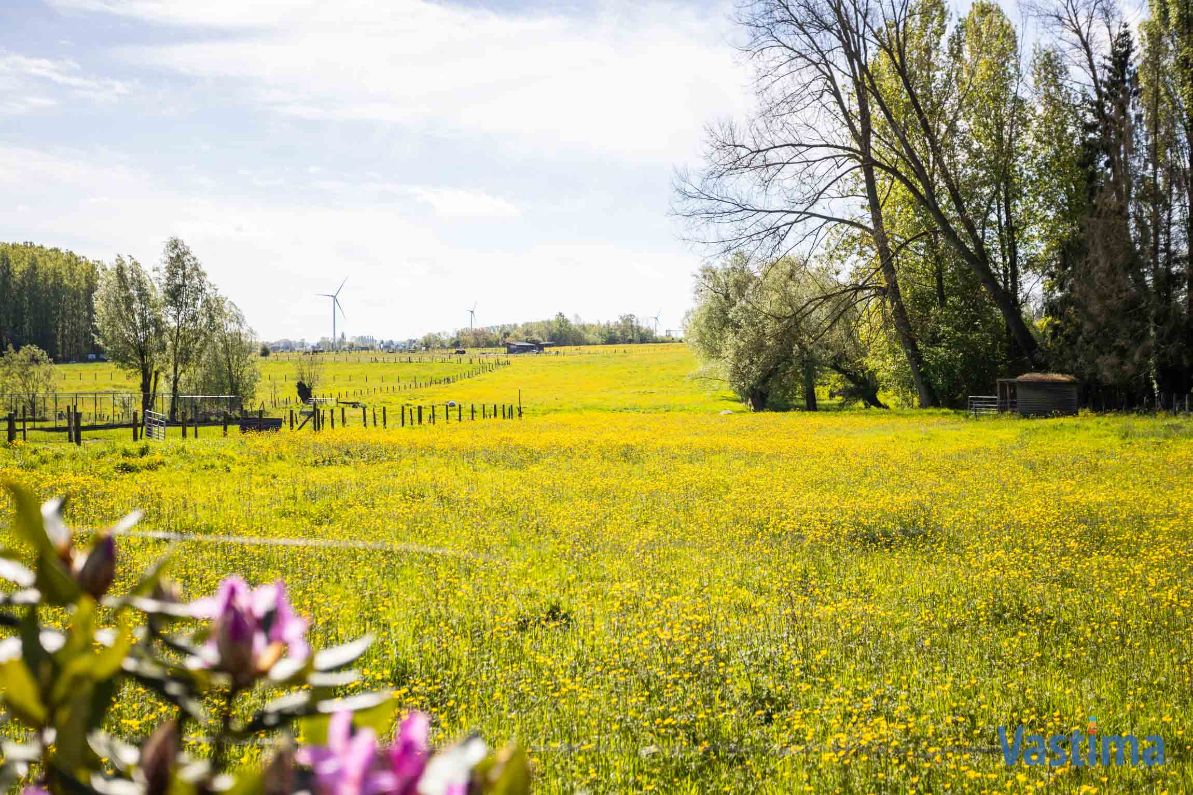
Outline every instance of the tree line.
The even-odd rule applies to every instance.
[[[68,251],[26,243],[0,243],[0,350],[35,345],[57,361],[78,361],[96,352],[93,297],[98,281],[100,264]]]
[[[980,0],[955,19],[942,0],[749,0],[738,11],[753,72],[754,113],[710,129],[703,167],[679,179],[677,208],[714,263],[701,270],[688,335],[708,364],[722,372],[752,407],[775,407],[800,399],[813,408],[815,383],[832,379],[842,391],[876,406],[879,387],[923,407],[961,405],[968,394],[990,392],[997,377],[1046,368],[1078,375],[1086,396],[1135,402],[1188,392],[1193,384],[1193,292],[1188,243],[1193,235],[1193,13],[1185,0],[1154,0],[1136,35],[1113,0],[1040,0],[1029,9],[1038,44],[1024,52],[1023,33],[995,3]]]
[[[628,313],[611,322],[584,322],[578,317],[569,318],[560,311],[552,319],[457,330],[453,333],[433,333],[425,335],[419,342],[426,348],[457,348],[498,347],[509,341],[551,342],[563,346],[652,343],[661,341],[665,338],[659,335],[653,318],[643,318]]]
[[[180,394],[231,395],[246,401],[254,395],[257,379],[257,341],[242,312],[211,283],[200,261],[183,241],[175,237],[167,240],[159,266],[151,272],[132,257],[117,256],[109,266],[68,252],[30,244],[0,244],[0,352],[0,381],[5,389],[28,397],[31,406],[37,405],[32,395],[49,390],[48,366],[54,361],[77,361],[102,352],[115,364],[138,375],[143,409],[153,408],[163,378],[170,395],[169,414],[176,416]]]

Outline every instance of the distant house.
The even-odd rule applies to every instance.
[[[554,343],[546,342],[514,341],[507,341],[505,344],[507,354],[540,353],[547,347]]]

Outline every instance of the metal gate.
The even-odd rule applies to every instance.
[[[150,410],[144,411],[144,436],[151,439],[155,439],[161,441],[165,440],[167,418],[165,414]]]

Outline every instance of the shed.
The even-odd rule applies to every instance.
[[[534,353],[542,353],[545,348],[553,346],[553,342],[515,341],[506,341],[505,344],[507,354]]]
[[[1027,373],[1014,378],[998,380],[998,400],[999,410],[1017,411],[1022,417],[1070,416],[1078,414],[1078,380],[1071,375],[1054,373]]]

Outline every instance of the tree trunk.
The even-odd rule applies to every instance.
[[[747,404],[752,411],[760,411],[764,410],[768,402],[769,395],[768,391],[759,387],[755,387],[750,389],[746,397]]]
[[[809,358],[805,358],[802,364],[803,387],[805,402],[805,407],[807,411],[818,411],[816,393],[816,368],[814,362]]]
[[[885,286],[883,294],[890,307],[897,337],[905,355],[917,395],[919,408],[938,406],[938,397],[933,387],[924,374],[923,358],[902,297],[893,256],[885,226],[872,157],[872,123],[867,95],[863,89],[858,94],[859,120],[859,144],[863,158],[862,169],[871,219],[872,235],[879,260]]]
[[[142,412],[152,409],[151,382],[151,373],[149,367],[143,364],[141,368],[141,374],[140,385],[142,397]]]

